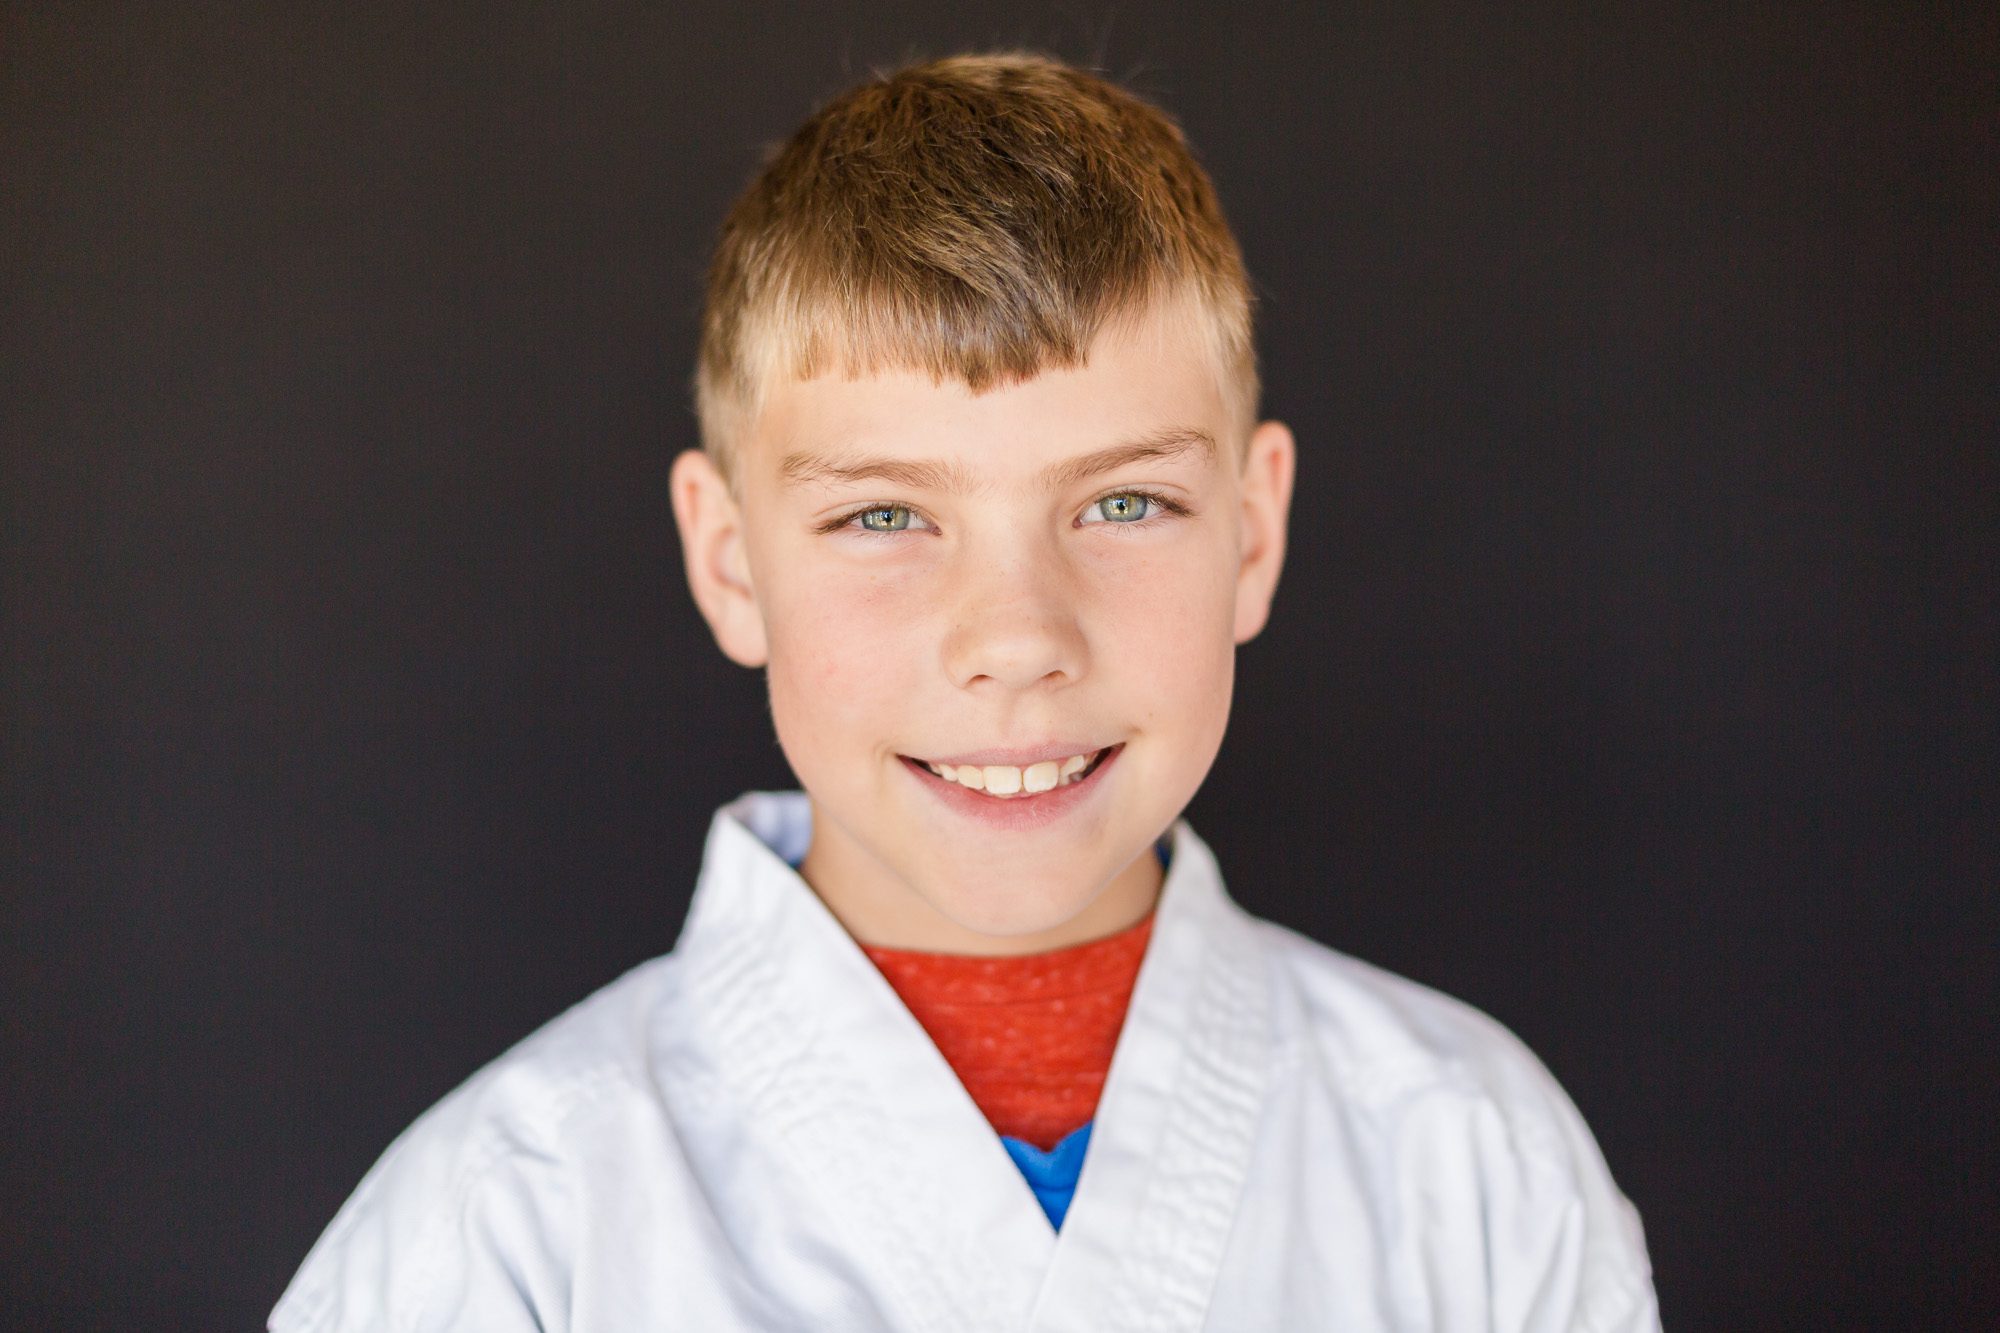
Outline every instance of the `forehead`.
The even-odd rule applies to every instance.
[[[1209,342],[1183,321],[1157,313],[1106,328],[1081,366],[1052,368],[1028,379],[975,392],[957,380],[938,381],[922,371],[896,370],[862,376],[823,375],[771,384],[739,458],[745,472],[774,485],[798,479],[803,459],[819,466],[859,457],[949,460],[961,474],[998,481],[1016,473],[1045,473],[1066,458],[1124,444],[1205,436],[1226,451],[1231,427],[1223,374]]]

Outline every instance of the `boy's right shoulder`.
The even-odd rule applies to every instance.
[[[576,1004],[482,1068],[414,1121],[381,1155],[313,1248],[270,1317],[273,1331],[429,1327],[426,1311],[450,1309],[463,1325],[512,1330],[522,1307],[514,1301],[482,1318],[467,1307],[484,1291],[509,1289],[559,1307],[569,1280],[572,1241],[597,1177],[617,1167],[604,1159],[621,1140],[671,1141],[677,1119],[701,1115],[712,1095],[681,1002],[685,971],[678,954],[667,954],[640,965]],[[486,1265],[507,1268],[505,1275],[479,1272]]]

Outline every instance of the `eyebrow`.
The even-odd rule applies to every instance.
[[[1046,489],[1056,490],[1090,477],[1135,463],[1177,461],[1189,455],[1199,455],[1202,462],[1212,462],[1216,453],[1215,439],[1206,431],[1198,428],[1171,427],[1138,439],[1053,465],[1042,473],[1041,482]]]
[[[961,464],[867,456],[842,459],[810,451],[789,454],[780,463],[780,474],[787,486],[815,483],[837,485],[869,480],[886,481],[901,487],[964,494],[979,489],[978,481]],[[1176,461],[1192,454],[1212,462],[1217,448],[1211,433],[1192,427],[1169,427],[1140,438],[1051,465],[1039,476],[1041,487],[1056,490],[1085,479],[1135,463]]]

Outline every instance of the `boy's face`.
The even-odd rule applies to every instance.
[[[980,394],[912,372],[776,384],[737,448],[738,498],[698,452],[678,459],[672,486],[693,589],[725,652],[744,665],[765,665],[778,739],[812,802],[815,835],[802,872],[852,934],[866,943],[961,952],[1027,952],[1115,932],[1150,909],[1160,876],[1149,848],[1191,798],[1216,756],[1229,710],[1235,646],[1261,629],[1281,560],[1292,465],[1290,432],[1273,422],[1238,440],[1218,373],[1199,338],[1159,313],[1100,339],[1086,365]]]

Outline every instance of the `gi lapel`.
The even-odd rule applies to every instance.
[[[925,1330],[1018,1330],[1025,1325],[1056,1240],[1022,1176],[946,1062],[870,961],[783,858],[797,859],[809,838],[809,807],[801,794],[753,794],[719,811],[711,831],[701,878],[677,952],[686,957],[697,1017],[710,1029],[714,1057],[751,1125],[818,1207],[805,1211],[786,1198],[770,1199],[775,1230],[809,1236],[813,1213],[833,1220],[835,1232],[809,1240],[863,1272],[903,1327]]]
[[[1084,1170],[1030,1326],[1037,1333],[1156,1333],[1201,1329],[1246,1178],[1265,1092],[1271,1043],[1269,984],[1261,946],[1250,920],[1227,898],[1212,854],[1184,823],[1179,823],[1152,936],[1099,1107]]]

